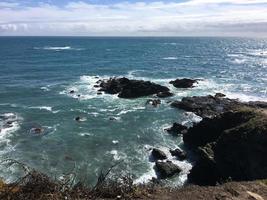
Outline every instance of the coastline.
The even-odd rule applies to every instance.
[[[249,168],[243,172],[248,172],[254,159],[260,159],[255,161],[257,163],[264,163],[263,166],[267,166],[264,162],[264,156],[267,150],[264,144],[266,143],[267,117],[266,112],[267,102],[241,102],[237,100],[226,98],[224,94],[218,93],[214,96],[211,95],[205,96],[185,97],[178,101],[173,101],[169,104],[176,109],[183,109],[194,113],[204,119],[190,127],[180,126],[168,129],[171,134],[178,135],[174,137],[182,136],[187,146],[187,153],[193,153],[197,155],[198,159],[189,175],[189,185],[184,188],[172,194],[177,196],[187,190],[190,192],[191,182],[200,185],[210,185],[223,184],[215,189],[221,190],[220,188],[229,187],[223,185],[230,180],[247,181],[262,179],[267,179],[265,168],[258,174],[239,175],[235,178],[235,174],[231,174],[231,170],[235,169],[230,167],[224,175],[220,175],[222,171],[226,170],[225,166],[218,160],[214,160],[214,156],[217,150],[213,148],[220,145],[220,141],[227,137],[231,137],[221,146],[232,145],[232,135],[239,134],[243,139],[243,134],[251,134],[252,139],[242,141],[243,146],[238,147],[238,153],[234,159],[230,158],[233,162],[232,167],[236,167],[236,162],[243,162],[239,158],[243,158],[247,156],[242,149],[246,150],[249,146],[256,146],[256,149],[250,149],[251,160],[247,163],[242,163],[242,166]],[[157,107],[165,97],[174,95],[168,92],[168,88],[147,81],[139,80],[131,80],[124,78],[112,78],[96,82],[98,90],[105,93],[112,94],[120,93],[119,98],[137,98],[141,96],[146,96],[155,95],[152,99],[147,102],[157,109]],[[161,180],[169,177],[178,176],[181,171],[178,166],[171,161],[168,161],[168,157],[161,150],[154,148],[152,152],[152,156],[153,160],[156,164],[155,170],[159,172],[158,179],[152,179],[152,182],[144,185],[132,185],[131,181],[126,184],[129,191],[135,188],[145,188],[145,192],[150,191],[150,184],[155,185],[160,184]],[[195,86],[190,79],[186,80],[182,79],[182,84],[178,78],[175,82],[175,87],[185,87],[189,89]],[[159,187],[154,194],[148,194],[153,196],[145,197],[143,198],[149,198],[156,195],[158,191],[164,191],[169,190],[164,187]],[[126,198],[127,192],[123,190],[122,194],[116,194],[116,197],[106,197],[109,198],[116,198],[119,196]],[[251,194],[246,192],[247,197],[241,195],[245,195],[242,191],[239,195],[241,199],[250,198]],[[259,183],[258,187],[263,188],[262,194],[265,199],[265,186]],[[181,151],[176,151],[177,153],[177,160],[181,160]],[[252,169],[258,171],[262,166],[255,166],[255,162]],[[114,184],[104,186],[113,191]],[[167,199],[175,197],[169,194],[163,197]],[[216,155],[216,159],[222,155],[223,150]],[[238,186],[244,183],[228,183]],[[253,143],[255,135],[257,139],[256,145]],[[72,90],[68,92],[75,95],[76,91]],[[198,191],[197,186],[192,186],[196,188],[191,191]],[[42,134],[42,130],[38,130],[37,134]],[[206,176],[212,179],[207,182]],[[154,102],[155,97],[161,99]],[[254,157],[259,153],[264,155]],[[254,184],[255,182],[243,184]],[[201,189],[206,188],[210,190],[206,187],[200,187]],[[234,133],[229,135],[229,131]],[[120,187],[124,187],[124,182]],[[22,192],[19,188],[17,192]],[[263,142],[258,144],[257,141]],[[241,132],[238,128],[241,127]],[[235,147],[233,146],[232,152]]]

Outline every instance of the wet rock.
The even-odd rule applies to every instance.
[[[184,137],[184,141],[186,145],[191,145],[193,149],[197,150],[199,159],[192,169],[188,177],[189,181],[201,185],[214,185],[218,182],[223,182],[230,179],[236,181],[247,181],[267,178],[267,159],[265,158],[267,154],[267,118],[266,114],[247,108],[243,108],[239,110],[224,113],[212,119],[205,119],[198,124],[188,130],[188,133]]]
[[[180,167],[174,164],[170,161],[163,162],[159,161],[157,161],[155,167],[160,176],[160,178],[164,178],[163,179],[174,176],[174,175],[178,174],[182,171]]]
[[[154,148],[152,151],[151,155],[152,155],[155,160],[162,160],[167,159],[167,158],[166,154],[162,151],[158,149]]]
[[[99,88],[101,86],[97,85],[94,85],[95,88]]]
[[[97,92],[97,95],[102,95],[102,92]]]
[[[75,121],[81,121],[81,117],[77,116],[75,119]]]
[[[267,102],[258,101],[252,102],[241,102],[236,99],[232,99],[221,97],[209,95],[205,96],[201,96],[185,97],[180,101],[175,101],[171,103],[171,106],[177,108],[192,112],[202,117],[203,118],[207,117],[211,118],[216,116],[225,112],[239,110],[239,109],[245,107],[256,108],[267,108]]]
[[[188,132],[187,131],[188,128],[185,126],[175,122],[172,126],[172,127],[165,129],[167,132],[175,135],[182,135]]]
[[[173,150],[170,150],[170,152],[172,156],[176,156],[177,158],[181,160],[185,160],[187,156],[185,152],[178,148],[177,148]]]
[[[39,135],[43,133],[44,129],[42,128],[38,128],[40,127],[36,128],[33,128],[29,131],[33,134]]]
[[[222,98],[226,96],[225,94],[221,93],[216,93],[215,96],[217,98]]]
[[[240,107],[246,105],[234,99],[224,98],[215,97],[211,95],[207,95],[209,96],[201,96],[185,97],[180,101],[175,101],[170,105],[173,107],[181,109],[188,111],[193,112],[197,115],[198,115],[204,118],[205,117],[213,117],[224,112],[234,110]]]
[[[73,94],[76,92],[73,90],[72,90],[68,93]]]
[[[198,80],[196,80],[185,78],[181,79],[177,79],[173,81],[168,82],[171,84],[173,84],[174,87],[179,88],[190,88],[194,87],[193,84],[198,82],[196,81]]]
[[[157,95],[156,96],[160,98],[164,98],[173,96],[174,94],[168,91],[164,91],[166,92],[161,92],[157,93]]]
[[[160,103],[161,105],[161,100],[159,99],[149,99],[148,101],[147,99],[146,105],[149,104],[150,104],[155,107],[157,107]]]
[[[156,84],[149,81],[137,80],[130,80],[124,77],[125,78],[111,78],[107,80],[102,80],[100,84],[100,88],[102,88],[98,91],[104,91],[105,93],[112,94],[118,94],[118,97],[123,98],[136,98],[156,94],[160,92],[165,92],[170,90],[167,87]]]

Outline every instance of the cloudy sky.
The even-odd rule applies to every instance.
[[[126,1],[122,0],[35,0],[0,0],[0,35],[34,35],[39,36],[43,35],[104,36],[253,36],[262,37],[267,36],[267,0],[169,0],[165,1],[131,0]]]

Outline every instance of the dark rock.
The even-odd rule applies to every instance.
[[[146,105],[149,104],[154,105],[152,106],[157,107],[160,103],[161,105],[161,100],[159,99],[149,99],[148,101],[147,99]]]
[[[193,84],[198,82],[196,81],[198,80],[196,80],[185,78],[181,79],[177,79],[173,81],[170,81],[170,84],[173,84],[174,87],[179,88],[190,88],[194,87]]]
[[[267,102],[255,101],[257,102],[241,102],[235,99],[232,99],[215,96],[209,95],[205,96],[201,96],[185,97],[180,101],[175,101],[171,103],[171,106],[177,108],[192,112],[202,117],[207,117],[211,118],[228,111],[234,111],[244,107],[261,108],[267,108]]]
[[[176,156],[177,158],[181,160],[185,160],[187,156],[185,152],[178,148],[177,149],[171,150],[170,151],[170,152],[172,156]]]
[[[77,121],[80,121],[81,119],[82,118],[78,116],[74,119]]]
[[[171,127],[167,129],[165,129],[166,131],[172,134],[178,135],[187,133],[187,129],[189,129],[185,126],[175,122],[172,126],[173,127]]]
[[[188,177],[189,181],[201,185],[214,185],[219,182],[223,182],[230,179],[236,181],[247,181],[267,178],[267,161],[266,157],[267,153],[267,115],[257,111],[253,111],[253,109],[244,108],[234,112],[228,112],[216,117],[213,119],[205,119],[197,125],[191,129],[189,129],[184,139],[185,143],[195,146],[198,151],[199,159],[192,169]]]
[[[160,98],[164,98],[169,97],[174,95],[174,94],[168,91],[164,92],[160,92],[156,94],[158,95],[155,95]]]
[[[174,107],[188,111],[193,112],[198,115],[202,117],[213,117],[224,112],[234,110],[245,105],[245,104],[238,101],[234,99],[224,98],[215,97],[210,95],[206,96],[201,96],[185,97],[180,101],[174,101],[170,106]]]
[[[184,143],[191,146],[202,146],[208,143],[216,141],[220,135],[221,135],[224,130],[230,129],[251,119],[254,115],[254,114],[249,112],[245,115],[241,112],[232,112],[230,111],[211,119],[209,118],[203,118],[203,120],[199,123],[194,125],[193,127],[189,128],[186,134],[184,134],[183,139]]]
[[[99,88],[101,86],[97,85],[94,85],[95,88]]]
[[[80,97],[82,95],[78,94],[77,97]]]
[[[151,153],[154,159],[157,160],[163,160],[167,158],[166,154],[162,151],[158,149],[154,148],[152,151],[152,153]]]
[[[217,98],[222,98],[226,96],[225,94],[221,93],[216,93],[215,96]]]
[[[159,171],[160,178],[166,178],[174,176],[175,174],[179,174],[182,171],[180,167],[174,164],[170,161],[163,162],[157,161],[155,167],[157,171],[158,173]]]
[[[68,93],[73,94],[76,92],[73,90],[72,90]]]
[[[267,102],[259,101],[250,101],[249,103],[248,101],[248,106],[259,108],[267,108]]]
[[[137,80],[130,80],[124,77],[125,78],[109,78],[111,79],[101,81],[100,86],[101,89],[98,91],[104,91],[105,93],[112,94],[118,94],[118,97],[123,98],[135,98],[157,94],[160,92],[166,92],[170,90],[167,87],[156,84],[149,81]]]
[[[38,135],[43,133],[44,129],[42,128],[38,128],[40,127],[36,128],[33,128],[29,131],[32,133]]]
[[[97,95],[102,95],[102,92],[97,92]]]

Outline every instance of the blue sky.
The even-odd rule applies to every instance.
[[[261,36],[266,36],[267,32],[267,0],[169,0],[165,1],[131,0],[126,1],[116,0],[33,0],[0,0],[0,35],[66,35],[111,36]]]

